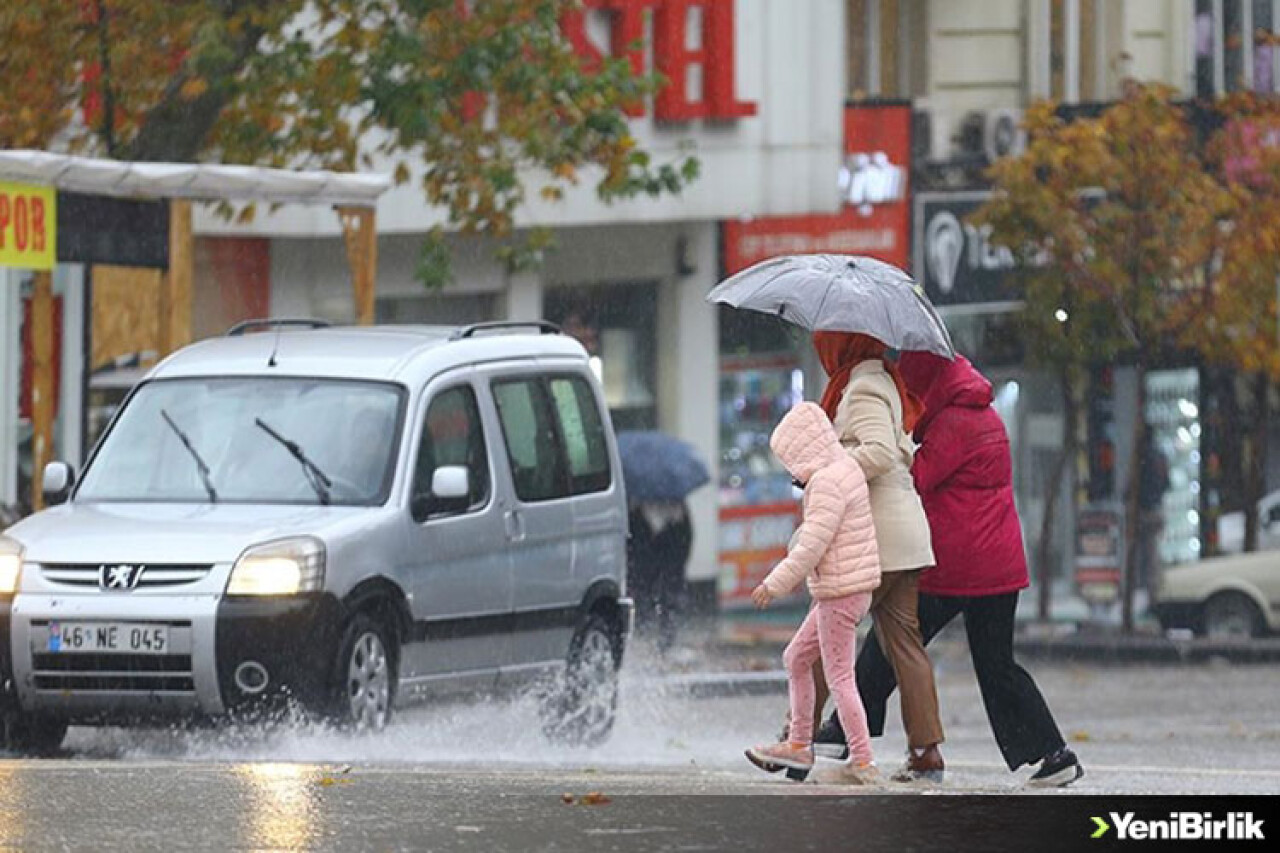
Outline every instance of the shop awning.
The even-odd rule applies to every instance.
[[[205,201],[229,201],[334,205],[349,207],[374,207],[378,197],[392,186],[391,177],[381,174],[302,171],[236,165],[127,162],[57,154],[38,150],[0,150],[0,181],[44,185],[71,192],[127,198],[175,198]]]

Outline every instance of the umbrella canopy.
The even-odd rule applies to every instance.
[[[618,434],[617,439],[628,500],[642,501],[681,501],[691,492],[710,481],[710,477],[705,464],[690,445],[664,433],[653,431],[625,431]]]
[[[906,351],[927,351],[953,360],[955,351],[944,323],[914,280],[898,267],[865,256],[814,254],[785,256],[765,260],[723,281],[708,294],[707,300],[773,315],[811,331],[842,331],[868,334],[893,348]]]

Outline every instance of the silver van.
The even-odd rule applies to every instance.
[[[78,482],[67,464],[52,462],[45,471],[44,491],[51,506],[0,535],[0,746],[35,753],[57,749],[68,726],[228,716],[290,702],[351,728],[381,730],[398,704],[445,693],[540,685],[545,731],[563,739],[596,742],[609,734],[617,705],[617,672],[632,622],[633,603],[625,596],[626,503],[616,445],[600,387],[582,347],[549,324],[492,323],[466,327],[331,327],[309,321],[259,321],[184,348],[163,361],[135,388],[94,450]]]

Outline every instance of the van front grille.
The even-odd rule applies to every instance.
[[[212,569],[211,564],[56,564],[49,563],[41,565],[41,573],[46,580],[63,585],[85,588],[109,588],[104,585],[104,578],[112,568],[127,565],[129,577],[137,573],[136,583],[132,589],[148,589],[178,586],[197,582],[205,578]]]

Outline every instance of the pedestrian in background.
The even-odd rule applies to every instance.
[[[649,500],[629,502],[629,523],[627,588],[636,603],[637,631],[656,634],[658,652],[666,655],[675,641],[685,585],[686,569],[692,546],[693,534],[688,507],[684,500]]]
[[[829,688],[846,726],[849,763],[826,781],[869,785],[878,779],[861,702],[857,695],[853,669],[857,626],[870,607],[872,591],[880,584],[881,576],[868,487],[862,469],[844,453],[825,413],[814,403],[801,403],[786,414],[771,436],[771,448],[794,477],[804,484],[803,517],[787,555],[751,594],[756,605],[762,609],[806,581],[814,601],[807,616],[783,654],[789,682],[790,722],[787,738],[771,746],[756,746],[745,751],[749,761],[770,772],[783,768],[808,772],[813,766],[814,686],[813,669],[820,659]]]
[[[912,472],[932,529],[937,566],[920,576],[919,622],[926,644],[959,614],[963,614],[971,657],[992,731],[1009,770],[1040,763],[1029,783],[1036,786],[1066,786],[1084,775],[1075,754],[1066,746],[1050,710],[1032,677],[1015,661],[1013,653],[1015,615],[1019,591],[1029,584],[1020,523],[1013,498],[1011,450],[1005,426],[993,406],[992,385],[962,356],[953,362],[923,353],[903,353],[898,366],[909,389],[924,400],[925,411],[914,431],[919,445]],[[878,637],[867,643],[857,661],[857,680],[872,737],[883,733],[887,701],[896,686],[895,672]],[[833,714],[819,733],[819,741],[837,748],[844,744],[837,714]]]

